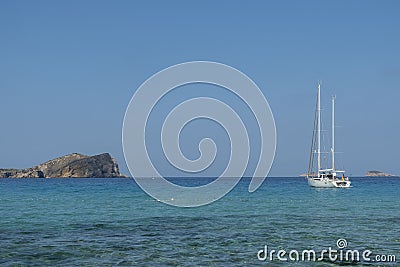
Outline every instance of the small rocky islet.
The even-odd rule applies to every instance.
[[[397,176],[392,174],[391,174],[380,171],[374,170],[370,170],[372,171],[367,171],[365,176],[368,177],[392,177]]]
[[[92,156],[89,156],[77,153],[74,153],[53,159],[39,165],[25,169],[0,169],[0,178],[119,178],[117,177],[124,178],[127,176],[120,174],[117,161],[108,153],[104,153]]]

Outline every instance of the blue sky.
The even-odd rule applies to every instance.
[[[124,112],[134,91],[150,76],[166,67],[186,61],[207,60],[228,64],[242,71],[257,83],[267,98],[274,114],[278,137],[276,158],[269,175],[276,176],[296,175],[306,171],[311,136],[312,120],[317,82],[322,80],[325,114],[332,94],[337,95],[337,150],[345,152],[338,155],[339,164],[353,175],[361,175],[371,168],[400,174],[398,155],[400,130],[399,118],[400,80],[400,3],[396,1],[256,1],[249,3],[230,1],[142,1],[0,1],[0,118],[1,122],[0,147],[0,167],[28,167],[58,156],[74,152],[89,154],[109,152],[118,159],[122,171],[127,173],[122,151],[121,131]]]

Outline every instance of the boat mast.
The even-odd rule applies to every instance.
[[[335,167],[335,133],[335,108],[334,110],[335,102],[335,98],[336,97],[332,96],[332,146],[331,150],[332,156],[332,171],[334,171]]]
[[[321,167],[321,153],[320,149],[321,137],[321,117],[320,100],[320,84],[318,84],[318,99],[317,110],[318,114],[317,129],[317,133],[318,145],[317,149],[318,159],[318,178]]]

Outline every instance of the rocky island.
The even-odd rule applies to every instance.
[[[391,177],[396,176],[391,174],[390,174],[379,171],[374,170],[372,171],[367,171],[365,176],[368,177]]]
[[[120,174],[118,165],[116,160],[107,153],[91,156],[89,156],[77,153],[74,153],[51,160],[37,166],[25,169],[0,169],[0,178],[103,178],[126,177],[126,176]]]

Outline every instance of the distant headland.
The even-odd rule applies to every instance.
[[[116,159],[112,158],[109,153],[98,154],[100,155],[89,156],[77,153],[73,153],[71,154],[56,158],[41,164],[40,165],[25,169],[0,169],[0,178],[104,178],[127,177],[124,175],[120,174],[118,165]]]
[[[373,170],[371,171],[367,171],[365,175],[367,177],[391,177],[395,176],[395,175],[379,171]]]

